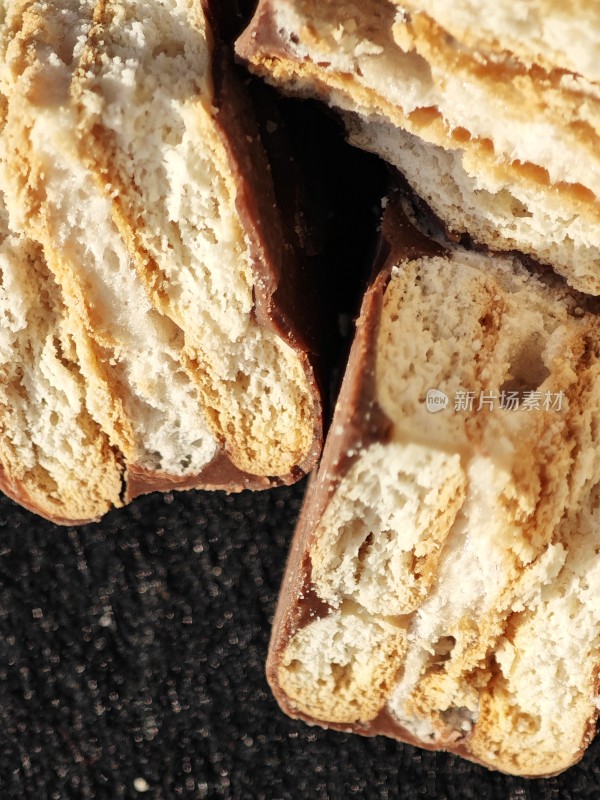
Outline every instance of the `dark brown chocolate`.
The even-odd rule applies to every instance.
[[[232,493],[248,489],[265,489],[277,485],[276,480],[266,477],[250,475],[238,469],[230,460],[225,453],[221,452],[201,471],[200,475],[177,476],[166,473],[157,472],[139,465],[134,465],[128,468],[125,501],[129,502],[139,496],[157,491],[166,492],[199,488],[199,481],[212,489],[220,489]]]
[[[244,61],[249,62],[256,52],[264,51],[269,53],[271,57],[287,59],[294,56],[286,49],[284,39],[278,34],[273,4],[269,1],[260,0],[255,13],[248,27],[239,37],[235,46],[237,55]]]
[[[316,354],[319,349],[316,333],[322,324],[319,316],[314,314],[315,280],[302,257],[301,248],[292,246],[284,234],[284,226],[293,231],[298,227],[295,213],[287,227],[281,213],[298,207],[296,200],[277,198],[271,175],[271,169],[256,120],[256,109],[252,104],[248,90],[242,85],[233,67],[233,53],[226,44],[216,39],[213,62],[214,104],[217,110],[215,120],[229,156],[231,170],[235,176],[238,191],[237,209],[251,244],[254,256],[256,317],[259,321],[272,329],[291,346],[300,351]],[[218,33],[219,26],[215,3],[209,1],[204,5]],[[290,179],[288,163],[288,186],[277,187],[288,196],[294,192],[297,181]],[[275,148],[270,153],[276,157]]]
[[[234,493],[246,490],[263,490],[293,483],[302,478],[305,474],[301,467],[283,476],[264,476],[254,475],[243,471],[233,464],[225,452],[222,449],[200,473],[187,476],[177,476],[167,473],[154,471],[139,465],[129,466],[127,470],[125,502],[129,502],[139,496],[155,492],[181,491],[191,489],[200,489],[223,490],[229,493]],[[319,457],[312,452],[311,458]]]

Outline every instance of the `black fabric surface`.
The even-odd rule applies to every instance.
[[[369,739],[312,728],[283,716],[270,694],[263,671],[271,620],[288,547],[304,486],[258,494],[191,493],[142,498],[128,508],[109,514],[101,524],[70,529],[55,527],[0,497],[0,799],[125,798],[232,798],[266,800],[313,798],[491,798],[505,800],[600,797],[599,743],[594,743],[581,763],[555,779],[529,781],[496,774],[447,754],[423,752],[383,738]]]

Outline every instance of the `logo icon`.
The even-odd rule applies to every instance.
[[[447,395],[443,391],[436,389],[428,389],[425,402],[427,410],[431,413],[436,413],[445,409],[448,407],[449,400]]]

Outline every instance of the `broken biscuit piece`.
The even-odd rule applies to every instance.
[[[286,93],[320,99],[345,112],[352,142],[384,157],[402,171],[414,191],[426,200],[451,231],[496,250],[517,250],[551,266],[579,291],[600,295],[600,76],[597,56],[600,13],[595,4],[561,4],[537,0],[520,9],[508,2],[420,0],[343,0],[261,0],[253,21],[237,43],[238,53],[252,69]]]
[[[0,19],[0,90],[4,111],[0,150],[2,181],[10,230],[24,241],[33,242],[56,283],[69,315],[73,352],[81,378],[85,407],[124,464],[124,500],[154,489],[197,487],[237,490],[294,482],[311,469],[320,453],[322,412],[314,366],[318,350],[310,303],[300,304],[298,293],[309,295],[312,277],[301,252],[291,244],[275,201],[269,164],[260,139],[251,103],[233,68],[231,55],[219,37],[218,4],[129,0],[45,2],[22,0],[7,4]]]
[[[413,227],[396,201],[385,212],[379,267],[365,298],[350,359],[321,466],[310,487],[296,535],[276,617],[267,671],[278,701],[288,714],[327,726],[369,735],[384,733],[422,747],[450,750],[504,772],[531,776],[558,773],[580,758],[592,735],[597,711],[597,669],[600,638],[600,325],[597,303],[573,291],[551,273],[530,271],[517,258],[485,255],[441,241],[431,241]]]

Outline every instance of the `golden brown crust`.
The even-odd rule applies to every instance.
[[[317,96],[326,101],[336,92],[344,100],[340,106],[353,108],[356,103],[368,113],[383,116],[397,126],[419,136],[425,136],[431,143],[450,149],[459,147],[468,154],[468,160],[478,164],[488,175],[501,183],[507,182],[518,186],[547,189],[551,183],[547,170],[530,162],[505,165],[495,159],[492,143],[488,140],[471,137],[466,138],[460,129],[451,130],[436,108],[428,107],[405,114],[402,109],[374,91],[357,84],[352,76],[341,73],[325,73],[320,66],[308,61],[299,62],[283,49],[276,55],[259,54],[254,49],[254,29],[264,17],[259,17],[241,38],[236,48],[239,55],[257,74],[293,95],[304,97]],[[570,212],[585,217],[592,225],[600,222],[600,206],[592,192],[579,183],[560,182],[553,185],[553,193]]]
[[[0,491],[15,502],[35,514],[57,525],[68,526],[76,526],[98,521],[103,514],[110,509],[107,507],[98,512],[95,516],[89,518],[77,519],[70,516],[61,516],[56,513],[47,502],[41,502],[37,499],[33,497],[26,491],[24,483],[20,480],[15,480],[8,475],[2,467],[0,467]]]

